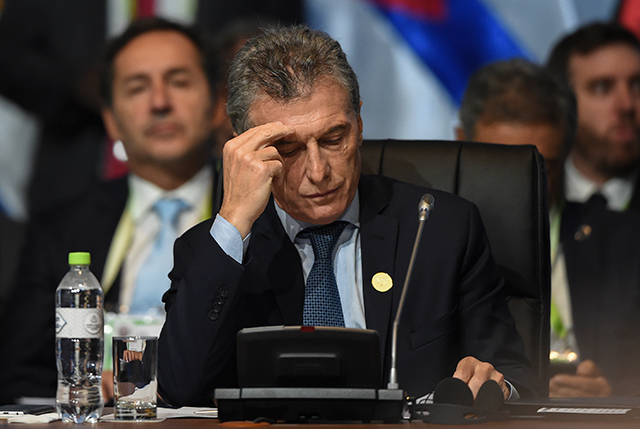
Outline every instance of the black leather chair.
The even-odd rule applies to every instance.
[[[367,174],[379,174],[404,181],[453,193],[475,203],[478,207],[485,225],[494,257],[506,281],[505,293],[519,332],[523,338],[527,354],[535,372],[540,376],[545,392],[548,386],[549,352],[550,261],[547,186],[544,162],[534,145],[517,146],[451,141],[364,140],[362,147],[362,173]]]

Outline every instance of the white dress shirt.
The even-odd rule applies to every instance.
[[[157,200],[164,198],[180,198],[189,206],[180,213],[177,224],[178,236],[200,221],[212,194],[212,168],[207,166],[187,182],[178,188],[170,191],[165,190],[148,181],[134,175],[129,175],[129,186],[130,194],[128,205],[135,227],[131,244],[124,261],[122,273],[120,296],[121,311],[127,310],[133,296],[138,273],[152,249],[161,226],[160,220],[153,207]],[[170,282],[167,278],[167,290]],[[167,267],[168,274],[172,267]]]
[[[594,193],[599,192],[607,199],[607,206],[610,210],[621,211],[626,210],[633,193],[634,184],[638,173],[638,168],[624,178],[616,177],[609,180],[600,186],[590,180],[580,173],[574,165],[571,156],[565,162],[564,188],[566,200],[576,202],[586,202]]]

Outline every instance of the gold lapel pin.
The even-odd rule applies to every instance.
[[[379,292],[386,292],[391,289],[393,285],[393,281],[390,275],[386,273],[382,272],[377,272],[372,278],[371,282],[373,287]]]

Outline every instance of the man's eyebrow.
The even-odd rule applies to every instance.
[[[271,145],[275,147],[281,147],[287,145],[295,144],[299,144],[301,142],[295,138],[295,134],[285,137],[281,139],[274,141]],[[344,132],[348,128],[349,124],[345,123],[341,123],[332,127],[321,135],[320,138],[323,138],[327,136],[335,133]],[[291,138],[291,140],[287,139]]]
[[[131,75],[123,77],[123,82],[126,84],[139,81],[145,81],[150,79],[149,75],[145,73],[136,73]]]
[[[189,74],[191,73],[191,69],[187,67],[177,67],[169,70],[164,73],[164,76],[168,76],[170,77],[179,74]]]
[[[281,146],[289,144],[295,144],[300,142],[297,140],[286,140],[287,137],[283,137],[282,139],[279,139],[272,142],[271,145],[276,146]]]
[[[151,79],[151,75],[146,72],[136,72],[132,74],[124,77],[123,80],[126,83],[138,81],[143,81]],[[176,75],[185,74],[190,74],[191,70],[187,67],[175,67],[177,68],[172,68],[164,72],[163,75],[165,77],[171,77]]]
[[[322,135],[323,137],[332,134],[345,131],[348,127],[348,123],[343,123],[334,126],[327,131]]]

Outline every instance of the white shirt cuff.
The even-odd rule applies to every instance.
[[[507,379],[504,380],[510,391],[509,395],[506,401],[513,401],[518,400],[521,398],[517,390]]]

